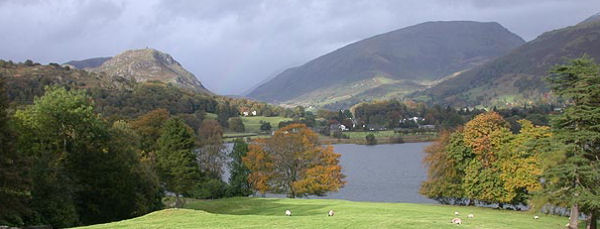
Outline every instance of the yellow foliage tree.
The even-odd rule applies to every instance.
[[[249,145],[249,151],[243,159],[244,164],[250,169],[249,179],[254,189],[260,192],[284,193],[291,198],[312,195],[322,196],[331,191],[338,191],[345,183],[342,168],[339,164],[340,154],[334,152],[332,146],[322,147],[318,141],[318,135],[303,124],[292,124],[276,131],[272,137],[267,139],[258,139]]]

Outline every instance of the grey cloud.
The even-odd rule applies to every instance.
[[[4,33],[0,34],[0,58],[20,61],[31,59],[42,62],[63,62],[74,59],[115,55],[127,49],[142,48],[148,46],[171,54],[210,89],[221,94],[237,94],[287,67],[298,65],[355,41],[393,30],[427,21],[452,20],[496,21],[527,40],[531,40],[543,32],[574,24],[599,11],[600,0],[538,0],[534,1],[518,0],[415,0],[407,1],[361,0],[354,1],[338,0],[323,1],[315,0],[214,0],[196,1],[174,0],[110,0],[80,1],[76,0],[34,1],[0,0],[0,25]]]

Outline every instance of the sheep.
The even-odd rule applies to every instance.
[[[285,210],[285,215],[287,216],[291,216],[292,214],[290,210]]]
[[[462,224],[462,222],[460,218],[453,218],[451,221],[451,223],[456,224]]]
[[[466,217],[470,218],[474,218],[474,215],[472,214],[470,214]]]
[[[539,216],[535,215],[533,218],[537,220],[538,218],[539,220]]]
[[[459,215],[459,212],[456,211],[455,210],[454,215]]]
[[[328,216],[334,216],[334,212],[335,211],[331,210],[328,212]]]

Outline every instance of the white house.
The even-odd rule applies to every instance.
[[[255,116],[257,115],[257,112],[256,111],[252,111],[252,115]]]
[[[248,111],[244,111],[243,114],[244,116],[248,116],[249,114],[249,112]]]

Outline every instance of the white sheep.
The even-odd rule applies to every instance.
[[[451,223],[456,224],[462,224],[462,222],[460,218],[453,218],[451,221]]]
[[[331,210],[328,212],[328,216],[334,216],[334,212],[335,211]]]
[[[455,215],[459,215],[459,212],[455,211],[454,213]]]
[[[285,210],[285,215],[287,216],[291,216],[292,214],[290,210]]]
[[[532,218],[536,219],[539,219],[539,216],[536,215]]]
[[[474,215],[472,214],[470,214],[466,217],[470,218],[474,218]]]

